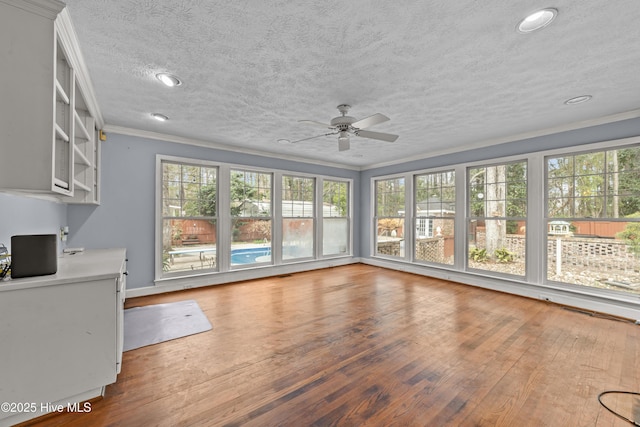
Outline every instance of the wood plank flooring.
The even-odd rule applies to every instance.
[[[605,390],[640,391],[640,327],[630,323],[585,315],[552,304],[396,271],[359,264],[127,300],[127,307],[196,299],[214,327],[211,331],[127,352],[117,383],[108,387],[104,398],[93,402],[90,414],[61,414],[39,420],[37,426],[497,426],[628,426],[599,405],[596,395]]]

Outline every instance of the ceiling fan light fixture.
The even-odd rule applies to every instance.
[[[160,113],[151,113],[151,117],[158,121],[164,122],[169,120],[168,116],[165,115]]]
[[[337,107],[342,116],[335,117],[327,124],[311,120],[299,120],[299,122],[319,126],[332,131],[330,132],[291,142],[295,143],[311,139],[338,134],[339,151],[345,151],[350,149],[350,134],[354,135],[358,137],[383,141],[394,142],[399,136],[380,132],[373,132],[365,129],[370,127],[391,120],[386,116],[379,113],[358,120],[351,116],[347,116],[350,106],[346,104],[341,104]]]
[[[518,32],[523,33],[530,33],[543,28],[547,26],[554,20],[558,13],[558,10],[554,8],[546,8],[537,11],[529,15],[519,22],[517,26]]]
[[[176,76],[168,73],[158,73],[157,75],[156,73],[156,78],[164,84],[169,87],[173,87],[182,85],[182,81]]]
[[[340,135],[338,139],[338,145],[339,151],[346,151],[350,149],[350,139],[347,131],[340,131]]]

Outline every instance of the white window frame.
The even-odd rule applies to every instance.
[[[416,238],[433,238],[433,218],[427,217],[416,217]]]
[[[353,257],[353,199],[354,183],[353,179],[326,175],[305,173],[281,169],[259,168],[242,164],[226,163],[208,160],[160,154],[156,154],[155,200],[154,267],[155,274],[154,283],[156,284],[190,278],[201,277],[209,283],[214,281],[206,277],[219,276],[228,277],[227,274],[237,275],[242,280],[249,275],[240,272],[247,273],[254,270],[284,266],[299,263],[304,263],[335,259],[347,259]],[[217,204],[217,270],[213,271],[175,272],[175,274],[162,274],[162,165],[163,161],[207,167],[217,168],[218,199]],[[267,264],[251,264],[247,266],[231,266],[231,224],[230,205],[231,169],[260,173],[267,173],[271,175],[272,207],[271,215],[272,227],[272,262]],[[282,258],[282,179],[283,175],[315,179],[314,202],[314,218],[315,222],[314,239],[314,257],[296,259],[284,262]],[[323,255],[322,246],[322,221],[317,220],[322,217],[322,190],[324,180],[347,183],[348,237],[348,246],[345,253]],[[187,284],[179,288],[191,288],[192,284]]]
[[[640,137],[634,137],[617,140],[607,141],[601,143],[570,147],[564,149],[552,150],[542,153],[543,183],[543,192],[544,196],[543,211],[543,225],[547,228],[547,232],[544,236],[544,247],[546,248],[549,240],[558,237],[548,232],[548,223],[555,221],[567,221],[584,222],[588,221],[599,222],[628,222],[629,218],[614,218],[606,216],[594,218],[569,216],[570,217],[549,217],[548,202],[548,180],[547,159],[562,156],[576,156],[582,154],[622,149],[640,144]],[[541,274],[543,283],[557,288],[574,290],[578,288],[580,293],[588,294],[603,295],[620,300],[619,291],[609,291],[609,290],[551,280],[547,279],[548,265],[548,257],[543,257],[543,261]],[[640,298],[637,294],[629,294],[636,298]]]
[[[455,206],[455,213],[459,212],[459,170],[450,166],[425,170],[411,172],[410,177],[413,186],[412,193],[412,207],[410,211],[412,216],[411,220],[415,222],[415,234],[412,239],[411,258],[414,263],[426,265],[434,265],[441,266],[445,268],[452,268],[461,258],[457,252],[459,245],[459,233],[461,236],[460,227],[460,221],[457,214],[453,217],[454,223],[454,265],[449,264],[433,262],[417,259],[415,252],[416,250],[416,240],[421,237],[433,238],[433,219],[441,219],[450,220],[453,218],[445,218],[441,216],[421,216],[416,213],[416,205],[419,201],[416,194],[417,190],[416,181],[418,177],[431,174],[454,173],[454,183],[456,195]],[[418,221],[424,218],[430,220],[428,235],[424,236],[420,236],[418,232]]]
[[[465,225],[466,229],[465,238],[469,233],[469,222],[474,219],[491,220],[495,219],[485,211],[483,216],[474,216],[470,211],[470,193],[469,170],[476,168],[489,167],[513,164],[516,163],[524,163],[526,167],[526,174],[525,179],[527,183],[527,215],[524,217],[509,217],[505,211],[505,216],[497,219],[507,221],[516,219],[523,219],[528,226],[530,213],[529,208],[530,204],[529,193],[529,173],[530,163],[526,157],[518,156],[508,158],[511,160],[501,159],[491,159],[490,161],[478,162],[473,165],[467,165],[465,173],[465,180],[466,186],[465,191],[467,195],[465,213]],[[480,274],[501,277],[512,277],[514,276],[506,273],[490,271],[482,269],[473,269],[469,267],[469,254],[468,239],[465,239],[465,255],[464,260],[468,271],[476,272]],[[529,270],[528,259],[528,253],[529,249],[528,242],[529,234],[525,232],[525,270],[523,275],[513,277],[517,280],[527,279]],[[504,199],[506,210],[507,194]]]
[[[371,179],[371,184],[372,192],[371,203],[372,221],[370,229],[372,233],[370,252],[373,257],[378,257],[387,259],[409,261],[412,259],[413,249],[409,248],[406,242],[414,242],[415,227],[412,227],[413,221],[412,207],[413,205],[413,174],[409,173],[403,174],[395,174],[373,177]],[[394,256],[378,254],[378,236],[377,195],[377,182],[395,179],[404,179],[405,197],[404,210],[400,210],[397,217],[383,217],[386,218],[403,218],[404,256]]]
[[[369,256],[374,260],[387,261],[415,265],[415,267],[402,267],[403,270],[420,272],[427,269],[438,277],[447,278],[456,277],[463,282],[486,283],[486,287],[501,289],[513,291],[512,284],[534,285],[539,288],[516,288],[523,289],[521,293],[532,297],[545,299],[549,290],[578,294],[582,296],[600,298],[628,303],[630,298],[637,301],[637,296],[631,296],[608,290],[594,288],[576,289],[576,285],[566,285],[546,280],[546,257],[547,234],[545,158],[588,151],[598,151],[640,144],[640,137],[625,138],[595,143],[579,145],[511,156],[491,158],[472,162],[444,165],[438,167],[393,174],[370,177],[370,222],[371,238],[369,242]],[[483,165],[508,163],[514,161],[527,161],[527,188],[526,275],[523,279],[510,277],[503,281],[485,281],[483,277],[503,279],[484,271],[466,271],[467,258],[466,247],[467,231],[467,169]],[[413,181],[412,177],[416,175],[454,169],[456,176],[455,256],[454,266],[440,265],[422,265],[410,260],[409,253],[415,251],[411,246],[405,248],[405,257],[401,259],[381,256],[376,254],[376,180],[405,176],[406,205],[414,192],[406,186]],[[408,206],[404,212],[412,212]],[[416,232],[410,226],[407,231]],[[381,265],[394,265],[377,263]]]
[[[318,193],[317,188],[319,179],[314,176],[304,176],[300,174],[288,173],[282,173],[280,176],[280,182],[281,186],[280,191],[280,208],[282,209],[283,205],[282,192],[283,191],[282,184],[284,178],[286,177],[306,179],[311,179],[313,182],[313,202],[313,207],[311,211],[311,216],[303,216],[299,217],[293,216],[285,216],[281,211],[280,224],[281,228],[284,223],[285,219],[308,219],[313,221],[313,231],[312,254],[310,257],[298,257],[286,260],[283,258],[282,263],[288,263],[316,259],[318,255],[317,251],[318,247],[317,241],[318,237],[317,229],[318,227],[318,205],[322,206],[322,202],[317,197]],[[280,250],[282,253],[284,242],[284,234],[280,233]]]
[[[229,200],[225,216],[229,214],[229,222],[227,228],[219,228],[228,234],[228,244],[224,253],[229,256],[228,264],[224,265],[232,271],[255,268],[265,266],[274,265],[277,254],[282,252],[276,249],[275,242],[276,214],[275,199],[277,198],[275,194],[275,173],[262,169],[242,166],[229,165],[226,178],[230,184],[225,195]],[[231,184],[231,175],[233,171],[237,171],[260,174],[270,175],[270,189],[271,197],[269,201],[270,205],[270,216],[261,216],[237,217],[231,216],[231,202],[230,198]],[[271,221],[271,239],[270,243],[271,259],[270,261],[246,264],[241,264],[231,265],[232,244],[233,243],[231,226],[234,220],[243,218],[257,220],[267,220]]]
[[[348,256],[351,256],[353,252],[352,248],[353,236],[353,221],[352,217],[353,207],[353,180],[336,177],[327,177],[323,176],[316,179],[316,196],[318,211],[316,216],[322,219],[316,223],[317,230],[316,251],[316,256],[324,259]],[[346,219],[348,227],[347,243],[345,253],[337,253],[325,254],[323,245],[324,239],[324,218],[342,218]],[[326,181],[343,183],[347,184],[346,192],[347,202],[347,211],[345,217],[325,217],[323,208],[324,200],[324,182]]]
[[[215,269],[210,269],[196,270],[195,275],[210,274],[214,274],[219,271],[219,266],[220,262],[219,255],[220,242],[219,238],[220,232],[220,199],[220,165],[216,163],[208,161],[196,159],[190,159],[172,156],[163,156],[157,155],[156,160],[156,224],[155,249],[154,261],[155,269],[155,280],[160,280],[183,277],[187,274],[183,272],[170,272],[165,274],[163,270],[163,229],[162,229],[164,217],[162,207],[163,194],[162,193],[163,171],[163,163],[170,163],[211,168],[216,168],[217,195],[218,197],[216,221],[216,236],[217,234],[216,253],[217,258]]]

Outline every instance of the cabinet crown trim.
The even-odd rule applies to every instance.
[[[2,2],[11,6],[13,6],[49,19],[54,20],[59,13],[65,8],[65,3],[57,0],[0,0]]]
[[[61,40],[67,51],[70,64],[75,71],[77,80],[88,109],[92,116],[95,118],[98,129],[104,128],[104,121],[95,94],[87,66],[81,51],[77,35],[66,7],[58,14],[56,21],[56,29]]]

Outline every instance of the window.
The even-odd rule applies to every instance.
[[[416,220],[416,237],[420,239],[429,238],[433,237],[433,220],[430,218],[417,217]]]
[[[162,274],[167,275],[174,272],[198,270],[215,270],[217,265],[217,208],[218,204],[217,189],[217,168],[191,164],[185,164],[162,161],[162,189],[161,193],[162,217]]]
[[[230,174],[230,204],[231,226],[231,265],[238,267],[272,262],[272,191],[271,187],[272,177],[269,173],[231,169]]]
[[[546,157],[547,230],[547,280],[634,293],[640,294],[640,184],[640,146],[630,146],[623,148]]]
[[[314,256],[315,213],[314,195],[315,191],[315,179],[286,175],[282,175],[282,254],[283,260],[289,260],[303,258],[310,258]]]
[[[414,251],[415,260],[452,265],[454,261],[454,237],[455,203],[456,194],[455,187],[455,171],[447,171],[419,175],[415,177],[414,213],[416,224]]]
[[[405,226],[404,222],[405,204],[405,183],[404,178],[394,178],[375,181],[375,209],[376,215],[375,219],[376,229],[376,255],[381,255],[404,258],[405,254],[404,242]]]
[[[278,170],[267,170],[202,160],[156,155],[156,238],[155,279],[159,281],[213,273],[223,275],[246,270],[240,276],[253,275],[246,268],[278,266],[289,262],[319,260],[323,257],[352,256],[351,203],[352,180]]]
[[[349,213],[349,183],[343,181],[323,180],[323,203],[322,207],[323,223],[323,240],[322,251],[324,256],[337,255],[344,255],[349,253],[350,220]]]
[[[467,238],[468,268],[522,276],[526,274],[525,255],[526,251],[527,187],[527,163],[523,161],[503,164],[468,168],[468,198]]]

